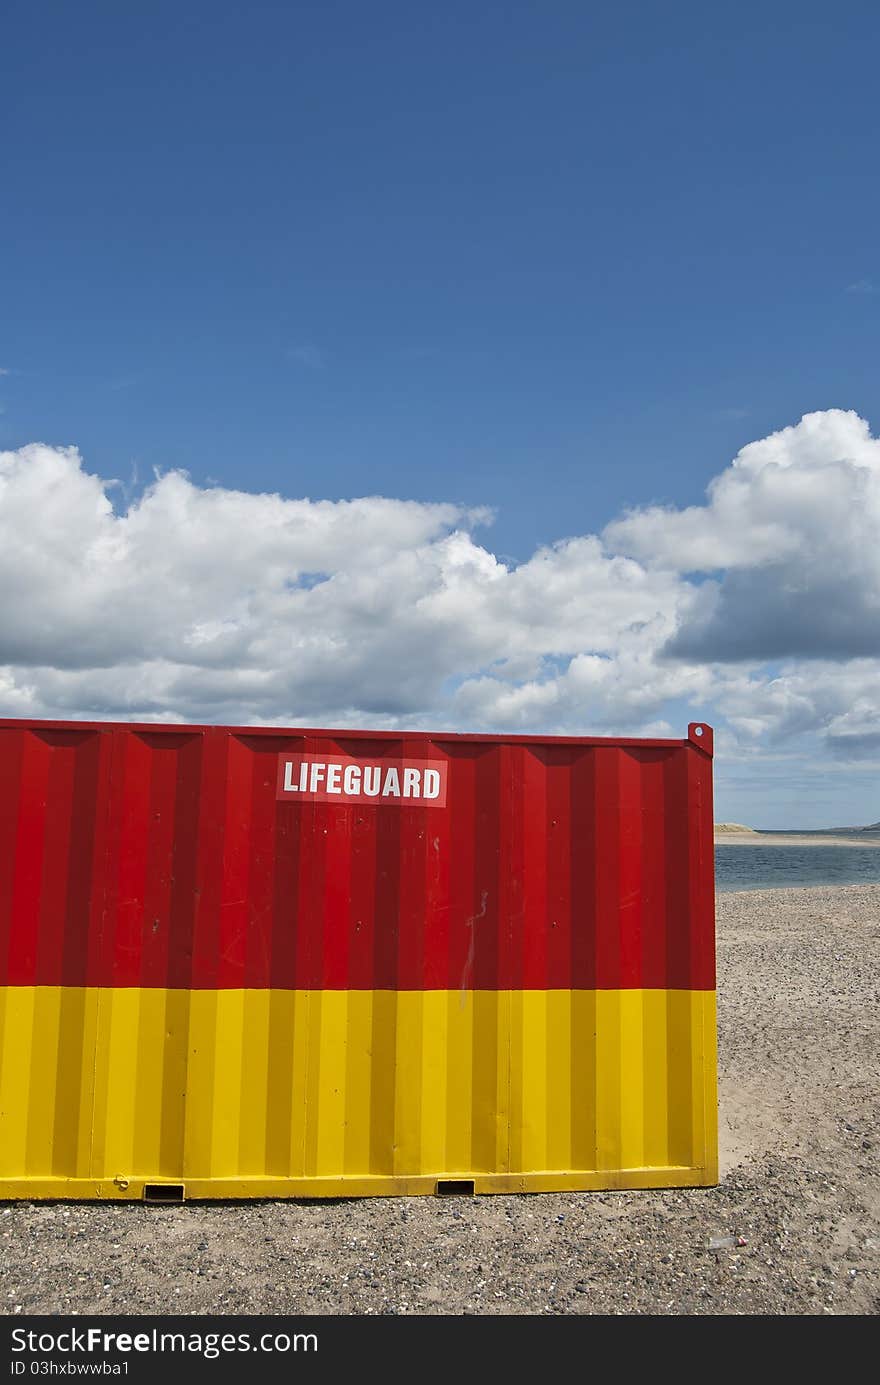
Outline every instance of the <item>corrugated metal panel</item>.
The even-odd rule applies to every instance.
[[[0,1196],[139,1195],[144,1183],[185,1182],[187,1196],[300,1195],[433,1190],[437,1180],[473,1179],[477,1190],[695,1184],[715,1180],[713,880],[710,729],[692,726],[686,741],[636,741],[0,722]]]

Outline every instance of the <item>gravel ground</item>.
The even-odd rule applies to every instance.
[[[471,1200],[420,1198],[148,1208],[138,1204],[13,1204],[0,1211],[0,1302],[5,1313],[683,1314],[874,1314],[880,1306],[880,1184],[878,1180],[878,939],[880,935],[880,885],[726,894],[718,902],[721,1182],[715,1189],[488,1197]]]

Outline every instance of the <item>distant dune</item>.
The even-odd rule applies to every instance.
[[[741,824],[721,823],[714,826],[714,841],[717,846],[732,849],[736,847],[756,847],[771,849],[777,847],[817,848],[838,846],[880,849],[880,832],[873,832],[869,829],[839,829],[805,832],[760,831]]]

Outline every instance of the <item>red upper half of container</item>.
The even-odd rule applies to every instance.
[[[198,988],[403,989],[714,988],[714,910],[711,728],[693,725],[686,740],[633,740],[0,721],[0,984]],[[308,763],[445,767],[442,804],[385,798],[327,801],[278,795],[287,759],[297,766]]]

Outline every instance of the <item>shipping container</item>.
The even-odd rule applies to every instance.
[[[419,734],[0,720],[0,1196],[179,1199],[621,1188],[707,1184],[716,1181],[712,731],[696,723],[683,741]]]

